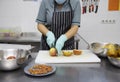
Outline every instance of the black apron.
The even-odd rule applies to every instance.
[[[66,33],[71,27],[73,17],[73,13],[72,8],[70,2],[71,1],[68,2],[70,7],[70,11],[60,11],[60,12],[55,10],[57,9],[54,7],[54,10],[52,18],[52,23],[50,27],[48,26],[47,28],[54,33],[56,41],[55,39],[56,42],[57,40],[61,35]],[[65,50],[69,50],[74,49],[74,37],[73,37],[69,39],[65,42],[65,43],[63,48],[61,49]],[[42,34],[41,45],[41,49],[44,50],[49,50],[50,48],[47,43],[46,40],[47,37],[43,35]],[[56,2],[55,5],[56,7]]]

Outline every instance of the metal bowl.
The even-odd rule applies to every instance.
[[[120,58],[117,58],[108,56],[108,59],[112,65],[119,67],[120,67]]]
[[[25,63],[30,55],[29,51],[28,50],[18,49],[3,49],[1,50],[0,51],[0,70],[8,70],[6,71],[11,70],[13,70],[18,68]]]
[[[90,50],[98,56],[105,57],[107,57],[107,53],[106,55],[107,52],[107,49],[103,47],[108,43],[104,43],[94,42],[90,44]]]

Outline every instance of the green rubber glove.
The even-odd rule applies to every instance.
[[[67,39],[66,34],[65,36],[64,34],[60,36],[56,42],[56,44],[55,48],[56,48],[59,56],[61,53],[61,49],[63,48],[64,44]]]
[[[47,45],[48,43],[49,47],[53,47],[51,46],[54,45],[55,39],[54,33],[50,31],[49,30],[46,34],[47,38],[46,41],[47,39]]]

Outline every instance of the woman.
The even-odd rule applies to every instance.
[[[48,50],[52,47],[54,46],[57,49],[58,53],[59,55],[61,51],[61,49],[62,49],[66,50],[65,49],[69,50],[74,49],[74,36],[77,32],[80,25],[80,17],[81,13],[80,2],[79,0],[42,0],[41,4],[36,21],[38,24],[38,29],[42,34],[41,45],[41,49],[44,50]]]

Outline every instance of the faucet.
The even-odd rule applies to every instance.
[[[90,49],[90,46],[88,42],[78,33],[77,33],[75,37],[79,36],[78,37],[75,41],[76,42],[75,45],[76,49],[78,49],[78,47],[80,39],[82,39],[87,45],[87,49]]]

